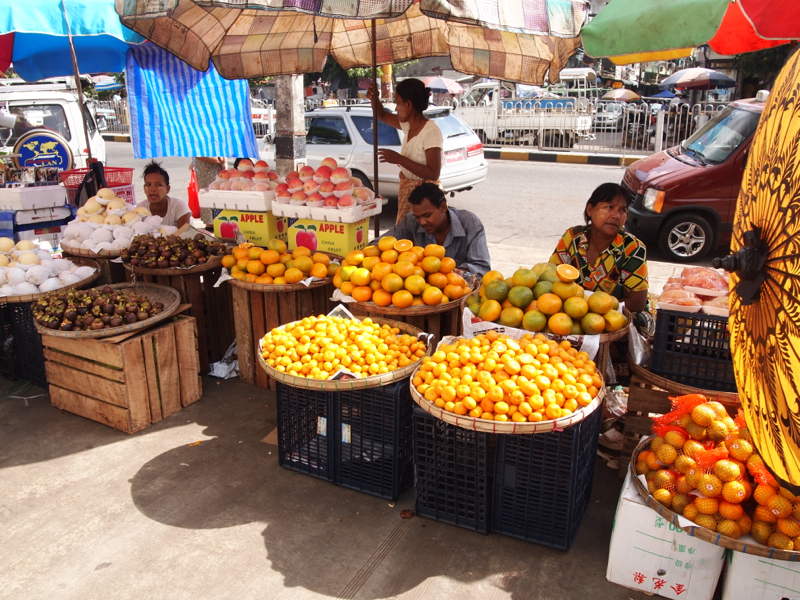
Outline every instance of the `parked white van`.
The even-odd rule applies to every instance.
[[[59,78],[30,83],[19,79],[0,79],[0,111],[17,117],[13,127],[0,127],[0,152],[9,153],[13,151],[19,137],[33,129],[54,133],[66,141],[72,153],[73,159],[73,168],[85,167],[88,154],[82,120],[82,111],[88,125],[92,157],[102,162],[106,162],[106,148],[94,118],[86,102],[80,102],[73,78]]]

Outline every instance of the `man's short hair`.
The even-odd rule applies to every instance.
[[[423,183],[410,192],[409,201],[412,205],[420,205],[426,197],[434,207],[439,208],[443,202],[446,202],[445,194],[438,185],[431,183]]]
[[[143,173],[143,178],[150,174],[156,173],[162,175],[164,178],[166,185],[170,185],[170,181],[168,172],[161,166],[161,163],[159,163],[153,160],[145,166]]]

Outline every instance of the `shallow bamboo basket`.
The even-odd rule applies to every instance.
[[[405,367],[387,373],[363,378],[331,380],[320,380],[293,376],[279,371],[267,364],[263,357],[262,341],[259,342],[257,356],[259,363],[269,376],[277,381],[292,387],[325,392],[346,391],[389,385],[407,378],[421,365],[421,358]],[[401,332],[418,337],[427,335],[415,327],[402,322],[383,319],[373,319],[374,322],[380,325],[386,324],[392,327],[398,328]],[[433,348],[432,341],[428,335],[426,342],[426,355],[430,355]],[[277,328],[282,330],[294,323],[291,323]]]
[[[629,467],[631,479],[641,498],[662,517],[689,535],[715,545],[720,546],[736,551],[768,558],[795,562],[800,561],[800,551],[790,551],[767,547],[756,542],[732,538],[715,532],[695,524],[685,526],[680,523],[678,514],[659,503],[649,492],[646,486],[641,482],[636,473],[635,466],[638,461],[638,454],[647,448],[654,436],[650,436],[642,439],[633,454]],[[684,523],[689,520],[683,519]]]
[[[733,393],[710,390],[706,390],[677,383],[660,376],[637,364],[629,354],[628,357],[628,364],[632,372],[648,383],[676,395],[700,394],[706,397],[710,401],[717,401],[725,405],[739,405],[739,398],[738,393]]]
[[[89,266],[95,268],[95,272],[90,276],[74,284],[62,287],[55,291],[66,289],[82,289],[88,286],[99,278],[100,274],[100,265],[95,261],[82,258],[70,258],[69,261],[78,266]],[[25,295],[0,297],[0,304],[31,302],[43,297],[50,292]]]

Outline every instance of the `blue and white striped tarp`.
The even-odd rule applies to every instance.
[[[217,73],[212,64],[206,73],[194,70],[183,61],[155,45],[149,43],[129,48],[126,67],[126,82],[131,116],[131,136],[135,158],[215,156],[234,157],[258,157],[258,148],[252,124],[248,81],[244,80],[225,80]]]

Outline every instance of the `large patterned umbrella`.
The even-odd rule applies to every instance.
[[[559,20],[557,31],[544,30],[535,35],[449,22],[422,14],[420,3],[414,0],[388,0],[324,2],[317,0],[250,0],[244,10],[240,0],[115,0],[121,22],[199,70],[206,70],[210,60],[222,76],[228,78],[249,78],[271,75],[321,72],[327,55],[331,54],[343,68],[366,67],[373,65],[372,24],[376,25],[375,51],[378,65],[432,56],[449,56],[455,70],[469,74],[540,85],[549,72],[551,82],[557,81],[559,72],[580,44],[578,32],[587,12],[576,11],[571,29],[567,30]],[[575,0],[576,6],[588,5],[582,0]]]
[[[800,141],[800,54],[795,52],[779,75],[765,106],[748,159],[737,204],[731,249],[734,254],[716,263],[732,272],[730,331],[734,366],[741,404],[756,446],[772,473],[796,493],[800,491],[800,334],[800,156],[796,150]]]
[[[772,47],[800,38],[800,3],[769,0],[630,0],[612,0],[603,9],[581,32],[586,53],[594,58],[609,57],[617,64],[666,60],[689,56],[695,47],[707,44],[719,54],[732,55]]]

